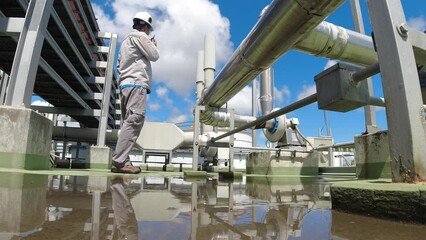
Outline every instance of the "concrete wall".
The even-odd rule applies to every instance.
[[[356,177],[363,179],[392,178],[391,169],[391,164],[389,146],[388,131],[377,132],[377,133],[359,136],[355,136],[355,150],[356,172]]]
[[[253,152],[248,155],[247,154],[246,171],[249,174],[276,175],[318,175],[318,168],[320,160],[323,156],[321,152],[304,153],[298,152],[285,152],[281,151],[278,155],[276,151],[256,151],[258,152]]]

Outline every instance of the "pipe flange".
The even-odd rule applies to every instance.
[[[285,115],[280,115],[282,116],[279,116],[274,119],[274,125],[273,123],[272,127],[263,129],[264,134],[267,139],[271,142],[276,142],[278,141],[284,136],[286,128],[287,128],[286,123],[286,119]],[[275,109],[271,112],[278,110],[279,109]]]

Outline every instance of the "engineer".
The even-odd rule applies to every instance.
[[[133,19],[133,29],[122,43],[120,49],[117,68],[119,75],[120,94],[122,123],[112,161],[111,172],[118,173],[122,173],[137,174],[141,172],[140,168],[132,165],[130,161],[129,154],[141,132],[145,119],[147,100],[147,94],[151,93],[152,79],[152,74],[151,61],[154,62],[159,59],[159,52],[157,48],[157,42],[154,37],[150,38],[149,35],[153,31],[151,14],[144,12],[138,12]]]

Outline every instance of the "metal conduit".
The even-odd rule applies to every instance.
[[[317,101],[317,94],[315,93],[289,105],[276,111],[274,111],[264,116],[244,125],[226,133],[219,136],[215,137],[210,140],[211,142],[215,142],[221,139],[229,136],[244,130],[248,128],[251,128],[255,126],[259,126],[263,124],[269,120],[290,112],[291,112],[300,108],[308,105]]]
[[[223,105],[258,75],[267,68],[275,61],[290,49],[303,37],[318,25],[331,13],[344,2],[341,0],[318,0],[314,1],[308,0],[274,0],[270,5],[249,34],[234,53],[229,62],[226,64],[204,96],[202,102],[205,106],[220,107]]]

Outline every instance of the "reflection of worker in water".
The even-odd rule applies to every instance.
[[[112,206],[114,213],[114,219],[116,227],[118,231],[118,239],[127,239],[131,240],[134,239],[138,239],[138,229],[137,222],[134,211],[129,198],[126,193],[127,184],[124,182],[122,177],[118,177],[110,181],[112,182],[110,189],[112,196]]]

